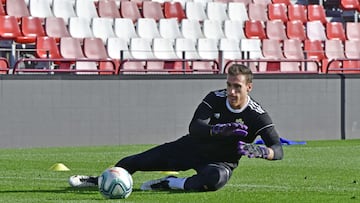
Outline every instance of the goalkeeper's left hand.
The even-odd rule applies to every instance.
[[[247,156],[250,158],[259,158],[268,159],[269,155],[269,150],[268,148],[264,146],[260,146],[239,141],[238,146],[238,153],[241,155]]]

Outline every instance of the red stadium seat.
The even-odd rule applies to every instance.
[[[272,0],[273,5],[274,4],[281,3],[287,5],[288,5],[292,4],[291,0]]]
[[[327,21],[324,7],[322,5],[318,5],[312,4],[314,5],[308,5],[307,10],[308,14],[307,12],[308,20],[311,21],[320,21],[324,24],[326,24]]]
[[[285,58],[283,54],[282,47],[282,42],[281,44],[278,40],[272,39],[265,39],[263,40],[262,41],[262,52],[265,59],[271,59],[280,60]],[[266,71],[276,72],[281,71],[280,64],[280,62],[267,62],[266,65]]]
[[[328,39],[338,39],[344,41],[346,40],[345,31],[342,23],[338,22],[328,22],[326,25],[326,34]]]
[[[178,22],[181,22],[182,19],[186,18],[185,11],[184,11],[180,2],[175,2],[165,1],[163,7],[164,5],[164,14],[165,18],[177,18]]]
[[[142,17],[138,6],[136,2],[132,1],[121,1],[120,4],[120,13],[123,18],[131,18],[134,23],[137,22],[138,19]]]
[[[245,36],[248,38],[252,38],[265,39],[266,37],[265,29],[264,28],[261,21],[251,20],[247,20],[249,21],[245,21]]]
[[[360,48],[359,50],[360,45],[360,41],[358,40],[349,40],[345,41],[345,54],[346,58],[351,59],[359,59],[360,57]],[[347,70],[346,73],[360,73],[360,61],[356,60],[352,60],[348,61],[344,61],[343,64],[344,69],[350,69],[348,68],[357,69],[359,70]]]
[[[322,64],[326,57],[325,58],[324,46],[322,41],[318,40],[308,40],[308,39],[304,41],[304,49],[306,56],[306,58],[311,59],[315,59],[320,64]],[[313,64],[312,63],[308,63],[308,69],[314,69],[318,67],[313,66]],[[323,69],[322,69],[323,73],[324,72]]]
[[[332,40],[325,40],[325,53],[326,59],[327,57],[326,63],[323,64],[323,68],[328,68],[325,66],[329,65],[329,72],[343,72],[341,71],[331,71],[332,68],[340,68],[342,67],[342,63],[340,61],[336,61],[330,64],[327,63],[332,59],[345,58],[344,47],[342,40],[334,39]]]
[[[117,18],[121,18],[119,8],[117,7],[116,2],[115,0],[100,0],[98,3],[98,11],[99,17]]]
[[[306,39],[306,35],[305,28],[302,22],[297,20],[293,21],[288,21],[286,26],[287,34],[288,38],[291,39],[295,39],[304,40]]]
[[[340,7],[344,10],[355,10],[359,12],[360,12],[360,4],[359,0],[341,0],[340,5]]]
[[[286,22],[288,21],[287,8],[286,4],[282,3],[273,3],[268,5],[268,16],[269,20],[281,20],[282,22]]]
[[[44,36],[40,37],[37,37],[36,42],[36,51],[37,57],[42,58],[58,59],[62,58],[56,39],[56,38]]]
[[[1,0],[0,2],[0,15],[4,16],[5,14],[6,16],[6,12],[4,6],[4,2],[3,4]]]
[[[15,41],[19,43],[34,43],[36,42],[36,38],[40,36],[46,36],[45,31],[42,25],[42,19],[36,17],[25,16],[21,18],[21,31],[23,36],[22,37],[18,37]]]
[[[267,5],[262,4],[250,3],[248,6],[248,15],[250,20],[264,21],[262,22],[264,22],[268,20],[267,7]]]
[[[300,21],[304,24],[306,23],[307,19],[306,6],[299,4],[291,4],[289,5],[288,6],[288,20],[291,21],[299,20]]]
[[[22,35],[20,28],[18,24],[18,21],[16,16],[12,16],[6,15],[8,16],[0,16],[0,37],[1,39],[14,40]]]

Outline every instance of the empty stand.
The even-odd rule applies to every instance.
[[[18,18],[25,16],[30,16],[30,13],[26,4],[24,0],[6,0],[6,5],[5,3],[6,11],[7,15],[14,16]]]
[[[304,43],[304,49],[305,55],[307,59],[315,59],[321,66],[325,58],[325,55],[323,42],[319,40],[305,40]],[[313,70],[317,68],[312,63],[308,63],[308,67],[307,65],[308,70]]]
[[[270,20],[266,22],[266,34],[268,39],[272,39],[281,40],[287,39],[286,31],[286,27],[285,27],[283,22],[278,20]]]
[[[288,22],[287,5],[283,3],[273,3],[268,5],[268,19],[271,20],[281,20],[283,22]]]
[[[118,18],[122,17],[120,15],[119,7],[117,5],[115,0],[99,0],[98,3],[98,13],[99,17],[105,18],[103,17],[112,18]]]
[[[205,20],[203,23],[203,31],[204,35],[206,38],[210,38],[218,40],[225,37],[224,33],[222,29],[222,25],[220,21],[214,20]]]
[[[25,16],[21,18],[21,27],[22,37],[18,37],[16,40],[16,42],[21,43],[35,43],[37,37],[44,36],[46,35],[44,29],[42,25],[42,21],[40,18],[36,17],[29,16]]]
[[[182,19],[186,18],[185,11],[184,11],[182,6],[180,2],[166,1],[165,1],[163,6],[164,8],[164,14],[165,18],[175,18],[179,21],[177,22],[181,22]]]
[[[261,48],[262,44],[260,39],[242,39],[240,42],[240,49],[242,52],[243,58],[246,59],[250,59],[254,60],[259,59],[263,59],[264,57],[262,53],[262,49]],[[247,64],[251,69],[252,71],[257,72],[259,71],[259,64],[264,64],[263,62],[259,63],[260,62],[247,62]]]
[[[328,62],[332,59],[334,59],[345,58],[344,47],[344,46],[341,40],[337,40],[333,39],[335,40],[325,40],[325,55],[327,59],[327,63]],[[333,69],[342,68],[342,64],[340,61],[336,61],[330,64],[328,63],[323,64],[323,68],[327,68],[326,66],[328,66],[328,71],[329,70]],[[335,70],[335,72],[339,72],[339,70]],[[329,71],[332,72],[334,71]]]
[[[307,38],[311,40],[323,40],[323,41],[327,39],[326,34],[325,28],[321,21],[308,21],[306,24],[307,31],[306,29]]]
[[[325,10],[322,5],[318,5],[312,4],[307,6],[307,12],[308,20],[311,21],[321,21],[321,23],[325,24],[327,22]]]
[[[137,23],[136,30],[139,37],[150,40],[150,41],[154,38],[156,38],[161,37],[155,19],[151,18],[140,18]]]
[[[229,2],[228,5],[228,16],[230,20],[233,20],[240,21],[244,24],[245,21],[249,19],[247,11],[246,4],[241,2]]]
[[[248,6],[248,15],[250,20],[253,20],[260,21],[264,22],[268,20],[267,7],[267,5],[263,4],[250,3]]]
[[[154,38],[153,41],[153,46],[154,56],[159,59],[179,59],[179,58],[176,54],[174,47],[173,40],[169,39],[161,38]]]
[[[345,43],[345,54],[346,58],[351,59],[360,59],[360,48],[359,50],[360,45],[360,41],[358,40],[346,40]],[[352,73],[359,73],[360,71],[360,61],[358,60],[351,60],[347,61],[343,61],[343,65],[344,69],[354,69],[350,71],[351,70],[346,71],[347,73],[351,72]]]
[[[360,40],[360,23],[354,22],[346,22],[346,36],[348,40]]]
[[[215,62],[218,58],[218,51],[219,53],[218,44],[218,40],[214,39],[203,38],[199,38],[197,44],[197,50],[199,55],[201,59],[210,60],[215,60]],[[209,73],[213,73],[213,68],[214,70],[215,66],[214,62],[206,61],[196,61],[194,62],[193,63],[193,69],[197,71]]]
[[[73,17],[69,19],[69,32],[71,36],[75,38],[79,38],[94,37],[91,27],[90,28],[91,19],[82,17]]]
[[[224,38],[220,40],[219,45],[219,50],[221,50],[223,54],[224,62],[225,63],[229,61],[230,60],[242,59],[242,55],[240,49],[240,45],[238,40],[234,39],[232,39]]]
[[[239,41],[242,39],[246,38],[243,27],[243,23],[242,21],[232,20],[226,20],[224,23],[224,33],[225,37],[230,39],[234,39],[238,41]]]
[[[115,37],[115,35],[113,27],[113,19],[111,18],[93,18],[91,24],[92,22],[92,26],[91,26],[94,37],[101,38],[104,44],[106,44],[106,42],[107,38],[114,37]]]
[[[41,37],[37,37],[36,42],[36,53],[37,57],[41,58],[58,59],[62,58],[58,45],[56,38],[45,36]]]
[[[5,16],[0,16],[0,35],[1,39],[5,39],[12,40],[16,39],[18,37],[22,36],[22,34],[20,28],[18,24],[18,20],[16,16],[11,16],[7,15]]]
[[[266,37],[266,33],[264,27],[262,23],[262,21],[253,20],[249,20],[245,22],[245,36],[248,38],[252,38],[265,39]]]
[[[274,39],[263,39],[262,42],[262,52],[265,59],[278,60],[282,60],[285,58],[283,54],[282,47],[282,43],[279,43],[279,41]],[[261,65],[260,68],[261,71],[265,69],[265,71],[281,71],[280,64],[280,62],[266,62],[266,68],[261,68]]]
[[[219,2],[208,2],[206,8],[206,12],[208,19],[212,20],[223,21],[228,20],[229,18],[227,14],[227,8],[225,3]]]
[[[304,55],[301,41],[297,39],[285,39],[283,43],[284,55],[286,59],[301,60],[303,60],[304,59]],[[281,71],[292,72],[297,72],[303,70],[304,70],[304,62],[281,62]]]
[[[200,2],[195,2],[187,1],[185,5],[185,11],[187,18],[188,19],[200,21],[203,21],[208,18],[207,17],[205,10],[203,6]]]
[[[328,22],[326,25],[326,34],[328,39],[338,39],[344,41],[346,40],[346,37],[344,28],[342,23],[338,22]]]
[[[87,18],[91,19],[92,18],[98,17],[98,13],[94,3],[94,1],[88,0],[76,0],[75,3],[75,10],[76,14],[78,17]]]
[[[293,20],[295,21],[288,21],[286,25],[287,35],[288,38],[290,39],[294,39],[305,40],[307,36],[306,35],[305,28],[302,22],[297,20]]]
[[[184,38],[186,38],[191,39],[195,41],[199,38],[204,38],[204,35],[202,31],[201,26],[198,20],[188,19],[183,19],[181,23],[181,32]]]
[[[128,18],[116,18],[114,24],[114,31],[116,36],[125,40],[129,43],[131,38],[137,38],[138,36],[138,34],[136,32],[132,19]]]
[[[72,2],[64,0],[53,0],[53,5],[52,7],[54,16],[63,18],[66,25],[68,25],[69,19],[72,17],[77,17],[75,11],[74,6],[72,3]]]
[[[75,63],[75,68],[83,69],[87,69],[87,65],[91,66],[90,67],[90,69],[97,69],[97,68],[95,63],[87,64],[87,62],[75,62],[78,59],[83,59],[85,58],[80,41],[80,40],[77,39],[72,37],[64,37],[60,39],[60,53],[63,58],[72,59],[73,59],[74,63]]]
[[[57,42],[59,42],[61,37],[70,37],[70,34],[66,26],[63,18],[59,17],[48,17],[46,18],[45,19],[45,31],[47,36],[55,38]]]
[[[196,47],[196,43],[194,40],[185,38],[179,38],[175,39],[175,50],[178,57],[184,59],[200,59],[200,57],[198,54]]]
[[[163,18],[165,19],[160,19],[159,24],[159,32],[161,36],[161,37],[174,40],[175,38],[179,38],[182,37],[179,27],[179,26],[178,22],[176,18]]]
[[[134,23],[137,22],[138,19],[142,17],[138,6],[136,2],[132,1],[121,1],[120,4],[120,13],[123,18],[130,18]]]
[[[50,0],[30,0],[29,5],[29,11],[31,15],[31,16],[43,18],[50,17],[54,16],[51,8],[51,3],[53,3],[48,1]]]
[[[143,18],[151,18],[155,20],[155,21],[159,21],[160,19],[165,18],[162,8],[160,3],[155,1],[144,1],[143,3],[142,10],[142,14]]]
[[[300,21],[305,24],[307,21],[307,16],[306,7],[305,5],[297,4],[289,4],[288,7],[288,20],[293,21]]]

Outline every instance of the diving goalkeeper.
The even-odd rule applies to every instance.
[[[169,176],[159,179],[148,181],[142,184],[140,190],[160,190],[177,189],[191,191],[214,191],[223,187],[229,180],[234,169],[237,168],[239,161],[242,156],[246,156],[250,158],[259,158],[267,160],[279,160],[283,158],[283,151],[279,136],[271,119],[267,112],[254,100],[249,95],[253,85],[253,75],[250,69],[244,65],[234,64],[228,68],[226,84],[226,89],[217,90],[209,93],[198,106],[189,125],[189,133],[175,141],[159,145],[144,152],[126,157],[120,160],[115,166],[122,167],[132,174],[138,171],[183,171],[193,169],[197,172],[192,177],[181,177]],[[95,186],[98,184],[97,177],[80,175],[70,176],[69,182],[72,187],[84,187]],[[258,135],[264,140],[265,145],[256,145],[252,144]]]

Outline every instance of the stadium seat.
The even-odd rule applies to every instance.
[[[243,27],[243,23],[242,21],[234,20],[226,20],[224,23],[224,34],[226,38],[230,39],[234,39],[238,41],[239,41],[242,39],[246,38]]]
[[[98,13],[99,17],[104,18],[118,18],[122,17],[120,15],[119,7],[117,5],[115,0],[99,0],[98,3]]]
[[[266,22],[268,19],[267,5],[262,4],[250,3],[248,6],[248,15],[250,20],[254,20],[259,21]]]
[[[153,41],[153,45],[152,45],[154,53],[154,56],[159,59],[179,59],[179,58],[176,54],[174,47],[173,40],[164,38],[154,38]]]
[[[295,21],[288,21],[286,25],[287,38],[288,37],[290,39],[294,39],[305,40],[307,36],[306,37],[305,28],[302,22],[297,20],[293,20]]]
[[[203,38],[199,38],[197,44],[197,50],[200,57],[200,59],[211,60],[218,60],[218,51],[219,53],[218,44],[218,40],[216,39]],[[203,61],[196,61],[194,62],[193,63],[193,67],[192,67],[194,71],[198,71],[200,73],[214,73],[215,64],[213,62]]]
[[[178,22],[181,22],[182,19],[186,18],[185,11],[184,11],[182,6],[180,2],[166,1],[165,1],[163,5],[164,9],[164,14],[165,18],[177,18]]]
[[[178,57],[182,59],[195,60],[199,60],[200,58],[200,56],[198,54],[196,47],[196,43],[195,41],[191,39],[182,38],[178,38],[176,39],[175,40],[175,51]],[[185,61],[184,68],[185,70],[191,71],[191,70],[193,63],[190,61],[186,62]]]
[[[315,59],[321,66],[325,59],[326,59],[324,49],[323,41],[319,40],[308,40],[308,39],[304,41],[304,51],[307,59]],[[317,67],[312,63],[308,63],[308,67],[307,65],[308,70],[315,70]],[[323,68],[321,71],[323,72]]]
[[[37,37],[36,42],[36,53],[37,57],[47,59],[45,58],[54,59],[58,59],[62,58],[58,45],[56,38],[45,36],[41,36],[43,37]]]
[[[209,20],[215,20],[223,22],[224,21],[229,19],[228,15],[227,14],[227,4],[219,2],[208,2],[206,7],[206,11],[207,17]]]
[[[351,10],[360,12],[360,2],[357,0],[340,0],[340,8],[344,10],[348,10],[352,11]]]
[[[132,19],[128,18],[116,18],[114,24],[114,31],[116,36],[125,40],[129,45],[131,37],[132,38],[137,38],[138,36],[138,34],[136,32]]]
[[[10,40],[14,40],[22,35],[20,28],[18,24],[18,20],[16,16],[13,16],[8,15],[4,16],[0,16],[0,37],[1,39]]]
[[[30,0],[29,5],[29,11],[31,16],[36,17],[42,18],[51,17],[53,16],[53,13],[51,7],[52,2],[49,2],[49,0]]]
[[[222,51],[223,55],[222,54],[224,61],[224,65],[230,60],[242,59],[242,55],[240,49],[240,41],[239,41],[235,39],[224,38],[219,40],[219,50]]]
[[[326,63],[323,64],[323,71],[325,71],[326,66],[329,66],[329,70],[331,71],[328,72],[342,72],[340,71],[332,71],[330,69],[335,68],[342,68],[342,64],[340,61],[336,61],[330,64],[327,63],[332,59],[345,58],[344,47],[343,42],[340,40],[334,39],[332,40],[325,40],[325,53],[326,59],[327,57]]]
[[[180,29],[181,27],[181,32],[184,38],[186,38],[191,39],[195,41],[199,38],[204,38],[204,35],[202,31],[201,26],[198,20],[190,19],[183,19],[181,23]]]
[[[281,40],[287,39],[286,31],[286,27],[285,27],[283,22],[278,20],[270,20],[266,22],[266,35],[268,39],[272,39]]]
[[[288,7],[288,20],[291,21],[301,21],[304,25],[307,21],[306,5],[297,4],[289,4]]]
[[[348,40],[360,40],[360,23],[356,22],[346,22],[345,27],[346,25],[346,36]]]
[[[5,7],[4,6],[4,2],[3,4],[1,0],[0,2],[0,15],[4,16],[5,15],[6,15]]]
[[[143,18],[151,18],[155,20],[157,23],[160,19],[165,18],[163,11],[160,3],[155,1],[144,1],[143,3],[142,10],[142,14]]]
[[[94,37],[91,27],[90,28],[91,19],[87,18],[79,17],[73,17],[69,19],[69,32],[71,36],[75,38],[79,38]]]
[[[182,37],[182,35],[180,31],[178,22],[176,18],[164,18],[159,20],[159,32],[161,36],[162,37],[168,39],[175,40],[173,39],[178,38]]]
[[[90,0],[76,0],[75,3],[75,10],[77,17],[87,18],[89,19],[99,17],[98,14],[94,1]]]
[[[288,5],[293,4],[292,0],[272,0],[272,3],[275,4],[283,4]]]
[[[52,9],[53,9],[53,13],[55,17],[60,17],[64,19],[65,25],[68,25],[70,17],[77,17],[75,11],[73,4],[69,1],[61,0],[53,0]]]
[[[288,21],[287,8],[286,4],[282,3],[271,3],[273,4],[268,4],[268,19],[271,20],[280,20],[285,23]]]
[[[187,18],[187,19],[201,21],[203,21],[208,18],[207,17],[205,10],[203,6],[200,2],[195,2],[187,1],[185,5],[185,11]]]
[[[161,37],[159,32],[157,24],[154,18],[139,18],[137,24],[136,29],[137,33],[140,38],[148,39],[150,42],[155,38]]]
[[[131,55],[132,55],[134,59],[141,59],[145,60],[149,59],[153,60],[156,59],[151,46],[152,46],[152,42],[147,39],[141,38],[132,38],[130,42],[130,47]],[[147,71],[151,70],[150,71],[150,73],[161,73],[163,69],[164,65],[164,61],[152,61],[144,62],[146,61],[142,62],[142,63]]]
[[[311,40],[321,40],[323,41],[327,39],[326,34],[325,28],[321,21],[308,21],[306,24],[306,30],[307,38]]]
[[[250,59],[254,60],[259,59],[263,59],[264,57],[262,53],[262,44],[260,39],[241,39],[240,44],[240,49],[242,52],[243,58],[246,59]],[[247,64],[250,68],[252,71],[257,72],[259,71],[259,67],[261,63],[263,67],[267,63],[262,62],[248,62]]]
[[[278,41],[280,40],[270,39],[263,39],[262,42],[262,51],[264,58],[264,59],[268,59],[281,60],[285,58],[283,54],[282,45],[283,44]],[[270,71],[273,72],[281,71],[280,64],[280,62],[266,62],[266,68],[259,68],[260,70],[264,70],[268,72]]]
[[[72,59],[73,59],[73,63],[75,64],[75,68],[83,69],[87,69],[86,68],[88,62],[76,62],[76,59],[84,59],[85,57],[82,48],[80,40],[72,37],[64,37],[60,39],[60,53],[63,58]],[[97,68],[95,63],[90,63],[89,65],[90,70],[92,67],[92,69]]]
[[[297,60],[295,59],[303,60],[304,58],[304,54],[301,40],[297,39],[285,39],[283,42],[284,55],[286,59],[290,59]],[[304,62],[281,62],[281,71],[292,72],[297,72],[303,70],[305,65]]]
[[[360,48],[359,50],[360,45],[360,41],[358,40],[346,40],[345,43],[345,54],[346,58],[351,59],[360,59]],[[344,61],[343,64],[344,69],[350,69],[348,68],[357,69],[359,70],[349,70],[345,72],[350,73],[360,73],[360,61],[356,60],[351,60],[349,61]]]
[[[221,22],[216,20],[212,20],[208,19],[203,22],[203,33],[205,37],[206,38],[210,38],[218,40],[225,37],[222,27],[222,23]]]
[[[325,10],[322,5],[316,5],[312,4],[307,6],[307,11],[308,21],[319,21],[323,24],[326,24],[327,20],[326,17]]]
[[[106,44],[107,38],[114,37],[116,36],[113,27],[113,21],[115,21],[111,18],[93,18],[91,24],[92,32],[95,38],[101,38],[104,44]]]
[[[63,19],[64,18],[58,17],[48,17],[46,18],[45,19],[45,31],[47,36],[55,38],[57,42],[60,42],[60,38],[63,37],[70,37],[70,34],[67,28]]]
[[[14,16],[20,19],[21,17],[26,16],[30,16],[30,13],[26,4],[24,0],[6,0],[6,2],[5,6],[7,15],[12,16]]]
[[[42,25],[42,21],[40,18],[36,17],[29,16],[25,16],[21,18],[21,26],[20,24],[21,29],[22,37],[18,37],[15,41],[19,43],[35,43],[37,37],[45,36],[46,34],[43,26]]]
[[[240,21],[244,24],[245,21],[250,19],[249,18],[248,16],[246,4],[241,2],[230,2],[229,1],[227,10],[229,19],[232,20]]]
[[[252,20],[247,20],[249,21],[245,21],[245,36],[248,38],[252,38],[265,39],[266,37],[266,33],[264,27],[262,23],[262,21]]]
[[[136,23],[138,19],[142,17],[138,6],[136,2],[132,1],[121,1],[120,4],[120,13],[123,18],[129,18],[135,23]]]
[[[213,2],[213,0],[191,0],[196,3],[200,3],[204,10],[206,10],[206,6],[208,2]]]
[[[94,60],[101,59],[108,59],[109,57],[105,48],[105,46],[101,38],[97,38],[96,37],[92,38],[85,38],[83,44],[83,50],[85,57],[86,57],[90,59],[96,59]],[[111,72],[100,72],[103,70],[111,71],[115,71],[115,69],[114,65],[110,62],[98,62],[100,63],[96,63],[97,69],[99,69],[99,74],[114,74]],[[89,63],[95,63],[93,62],[86,62]]]
[[[253,3],[258,4],[263,4],[261,5],[267,6],[267,5],[272,3],[272,0],[253,0]]]
[[[344,28],[342,23],[340,22],[329,22],[327,23],[326,24],[326,33],[327,39],[338,39],[344,41],[346,40],[346,37]]]

